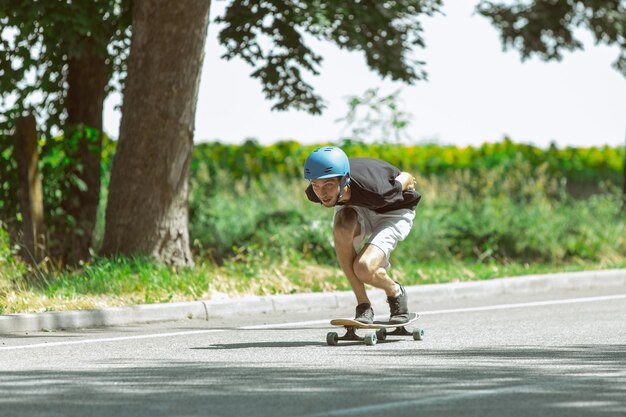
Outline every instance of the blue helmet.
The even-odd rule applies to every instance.
[[[316,179],[321,179],[333,177],[344,177],[350,174],[350,167],[348,157],[340,148],[332,146],[325,146],[313,150],[306,160],[304,167],[304,178],[309,180]]]
[[[308,180],[321,179],[335,177],[340,177],[340,189],[337,201],[343,196],[344,189],[350,182],[350,167],[349,160],[344,151],[337,147],[331,146],[325,146],[313,150],[306,160],[304,167],[304,178]]]

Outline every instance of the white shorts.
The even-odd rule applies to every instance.
[[[372,210],[358,206],[349,206],[335,206],[334,217],[341,210],[348,207],[356,211],[360,226],[361,232],[353,241],[354,250],[358,253],[363,244],[370,244],[374,245],[383,251],[385,255],[385,259],[381,267],[386,268],[390,267],[389,258],[391,253],[395,248],[398,242],[404,240],[408,235],[411,229],[415,215],[415,211],[410,209],[404,209],[396,210],[385,213],[378,213]]]

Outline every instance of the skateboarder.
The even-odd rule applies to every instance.
[[[415,209],[421,197],[415,190],[415,177],[382,160],[371,158],[350,158],[338,147],[326,146],[314,150],[305,161],[304,178],[311,181],[305,192],[309,200],[334,209],[334,223],[333,230],[335,249],[339,263],[350,283],[357,300],[355,320],[369,324],[373,322],[374,314],[364,284],[385,290],[390,308],[390,323],[405,323],[409,317],[406,292],[398,282],[388,276],[389,258],[398,241],[404,240],[410,231],[415,214]]]

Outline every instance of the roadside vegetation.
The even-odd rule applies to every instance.
[[[349,286],[337,265],[332,244],[332,211],[308,202],[303,192],[306,183],[287,169],[249,175],[219,166],[225,160],[204,158],[196,151],[191,180],[190,203],[190,233],[197,267],[176,269],[141,258],[92,259],[75,268],[65,268],[49,258],[35,268],[20,261],[4,227],[0,229],[0,313],[71,309],[213,298],[229,296],[348,290]],[[442,174],[418,173],[418,189],[423,195],[411,234],[399,245],[392,258],[392,273],[407,285],[474,280],[538,273],[626,267],[626,233],[620,188],[611,178],[597,181],[595,192],[582,198],[574,197],[567,177],[553,172],[548,163],[535,164],[521,156],[513,156],[496,165],[451,169]],[[245,160],[233,163],[250,167]],[[258,162],[261,158],[251,155],[249,160]]]

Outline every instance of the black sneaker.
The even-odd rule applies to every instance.
[[[356,321],[366,324],[372,324],[374,319],[374,311],[369,303],[358,304],[356,308],[355,322]]]
[[[387,301],[390,307],[390,315],[389,324],[399,324],[408,322],[409,318],[409,312],[407,304],[408,298],[406,294],[405,290],[400,284],[396,282],[400,287],[402,293],[397,297],[388,297]]]

